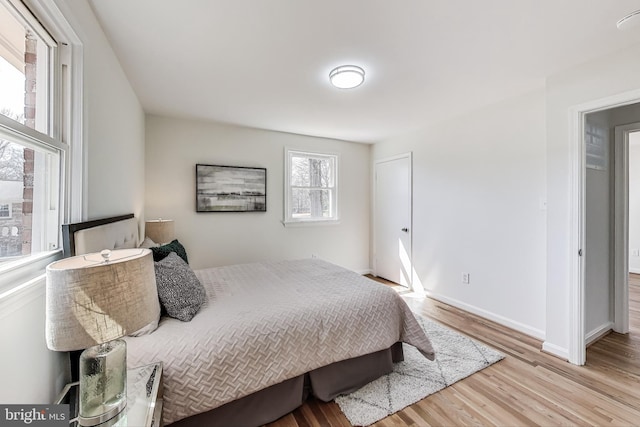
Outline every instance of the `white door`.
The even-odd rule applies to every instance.
[[[375,180],[374,236],[374,248],[375,252],[374,267],[376,276],[381,277],[410,288],[412,275],[411,253],[412,243],[412,208],[412,190],[411,153],[389,159],[376,161]]]

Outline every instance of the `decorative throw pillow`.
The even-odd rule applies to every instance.
[[[171,252],[163,259],[155,263],[156,282],[158,290],[158,294],[161,305],[169,316],[184,321],[190,321],[199,310],[204,303],[206,298],[206,293],[204,288],[190,267],[175,253],[175,252]]]
[[[153,253],[153,257],[155,262],[161,261],[171,253],[175,253],[179,256],[188,264],[188,260],[186,251],[183,245],[176,239],[171,242],[167,244],[156,247],[150,247]]]

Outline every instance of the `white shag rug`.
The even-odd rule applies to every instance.
[[[423,356],[412,346],[403,343],[404,361],[395,364],[392,372],[368,384],[355,392],[335,398],[336,402],[353,426],[367,426],[388,416],[504,358],[501,353],[481,343],[423,317],[415,316],[426,332],[436,352],[436,360],[430,361]]]

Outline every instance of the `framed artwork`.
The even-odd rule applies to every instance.
[[[255,168],[197,164],[196,169],[196,212],[266,212],[266,168]]]

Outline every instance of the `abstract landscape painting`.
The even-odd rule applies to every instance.
[[[196,164],[196,212],[237,212],[266,211],[266,168],[253,168]]]

